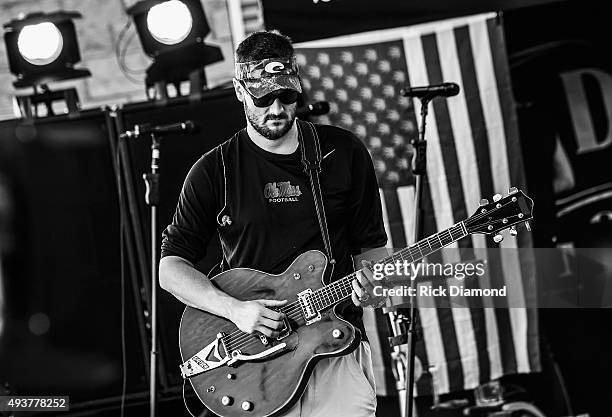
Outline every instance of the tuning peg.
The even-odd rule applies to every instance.
[[[531,232],[531,226],[529,222],[527,221],[525,222],[525,226],[527,230],[527,231]]]
[[[510,227],[509,232],[511,236],[517,236],[518,233],[515,226],[514,225]]]
[[[479,205],[482,206],[489,204],[489,202],[486,198],[482,198],[484,199],[481,199]]]
[[[493,201],[496,202],[502,199],[502,195],[500,194],[495,194],[493,197]]]
[[[503,239],[503,235],[501,234],[497,234],[493,236],[493,239],[495,243],[500,243]]]
[[[518,189],[515,187],[510,187],[509,190],[509,194],[513,194],[518,192]]]

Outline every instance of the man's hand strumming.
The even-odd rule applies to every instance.
[[[232,310],[230,320],[243,332],[253,334],[257,332],[272,338],[276,338],[284,326],[283,322],[285,315],[272,309],[281,307],[287,304],[287,300],[278,300],[258,299],[260,300],[243,301],[239,302]]]

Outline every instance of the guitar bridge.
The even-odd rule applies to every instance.
[[[313,293],[311,289],[307,289],[297,294],[298,299],[307,326],[308,325],[321,320],[321,313],[317,310],[313,304],[312,299],[312,295]]]

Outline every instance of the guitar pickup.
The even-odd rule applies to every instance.
[[[297,294],[298,300],[307,326],[321,319],[321,313],[317,310],[312,301],[312,293],[313,293],[311,289],[307,289]]]

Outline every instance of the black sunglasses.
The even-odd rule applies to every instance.
[[[262,108],[271,106],[278,97],[283,104],[287,104],[286,105],[295,103],[298,100],[299,94],[296,90],[284,89],[275,91],[263,96],[259,98],[254,97],[248,90],[245,86],[241,80],[241,83],[245,90],[251,97],[255,105]]]

